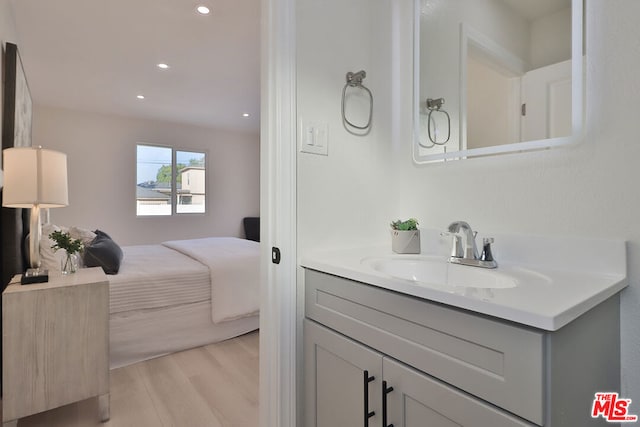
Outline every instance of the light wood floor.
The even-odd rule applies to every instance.
[[[97,399],[90,399],[19,420],[18,427],[44,426],[49,427],[85,427],[89,426],[120,427],[172,426],[179,427],[215,427],[222,426],[253,427],[258,426],[259,336],[257,331],[237,338],[139,363],[111,371],[111,420],[106,423],[99,423]]]

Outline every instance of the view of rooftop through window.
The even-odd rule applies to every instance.
[[[205,213],[206,154],[202,152],[190,151],[179,151],[169,147],[146,145],[138,144],[137,149],[137,183],[136,188],[137,216],[146,216],[171,215],[173,213]],[[175,175],[172,173],[175,167]]]

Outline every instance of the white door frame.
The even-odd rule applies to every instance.
[[[296,423],[296,250],[296,151],[295,56],[295,0],[261,0],[261,192],[260,212],[261,216],[261,290],[260,323],[260,427],[294,427]],[[272,263],[272,247],[279,247],[281,254],[280,265]]]

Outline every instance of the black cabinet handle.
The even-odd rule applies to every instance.
[[[369,425],[368,420],[375,415],[375,411],[369,411],[369,396],[368,387],[369,383],[375,380],[375,376],[369,376],[368,370],[364,370],[364,382],[363,380],[364,386],[364,427],[368,427]]]
[[[383,396],[382,409],[382,426],[385,427],[394,427],[394,425],[392,424],[387,424],[387,394],[388,394],[394,390],[394,388],[390,386],[391,387],[387,387],[387,381],[383,381],[382,384],[382,392]]]

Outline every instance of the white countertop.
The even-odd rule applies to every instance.
[[[565,257],[565,263],[558,262],[557,257],[567,253],[563,243],[552,241],[552,247],[542,239],[527,239],[529,248],[519,248],[519,254],[546,249],[541,253],[524,258],[529,262],[525,263],[499,259],[498,250],[493,250],[499,265],[496,271],[514,278],[518,285],[510,288],[494,289],[440,285],[436,283],[425,283],[396,278],[376,270],[361,260],[373,257],[416,257],[416,255],[400,255],[392,253],[389,246],[373,247],[323,252],[305,256],[301,259],[300,266],[421,298],[550,331],[557,330],[626,287],[626,247],[624,241],[588,241],[583,239],[568,242],[573,249],[578,242],[585,257]],[[423,257],[445,263],[447,258],[441,250],[426,252],[423,243]],[[520,238],[502,236],[504,249],[514,245]],[[478,269],[478,267],[454,266],[460,268]],[[597,262],[590,261],[592,256],[598,256]]]

